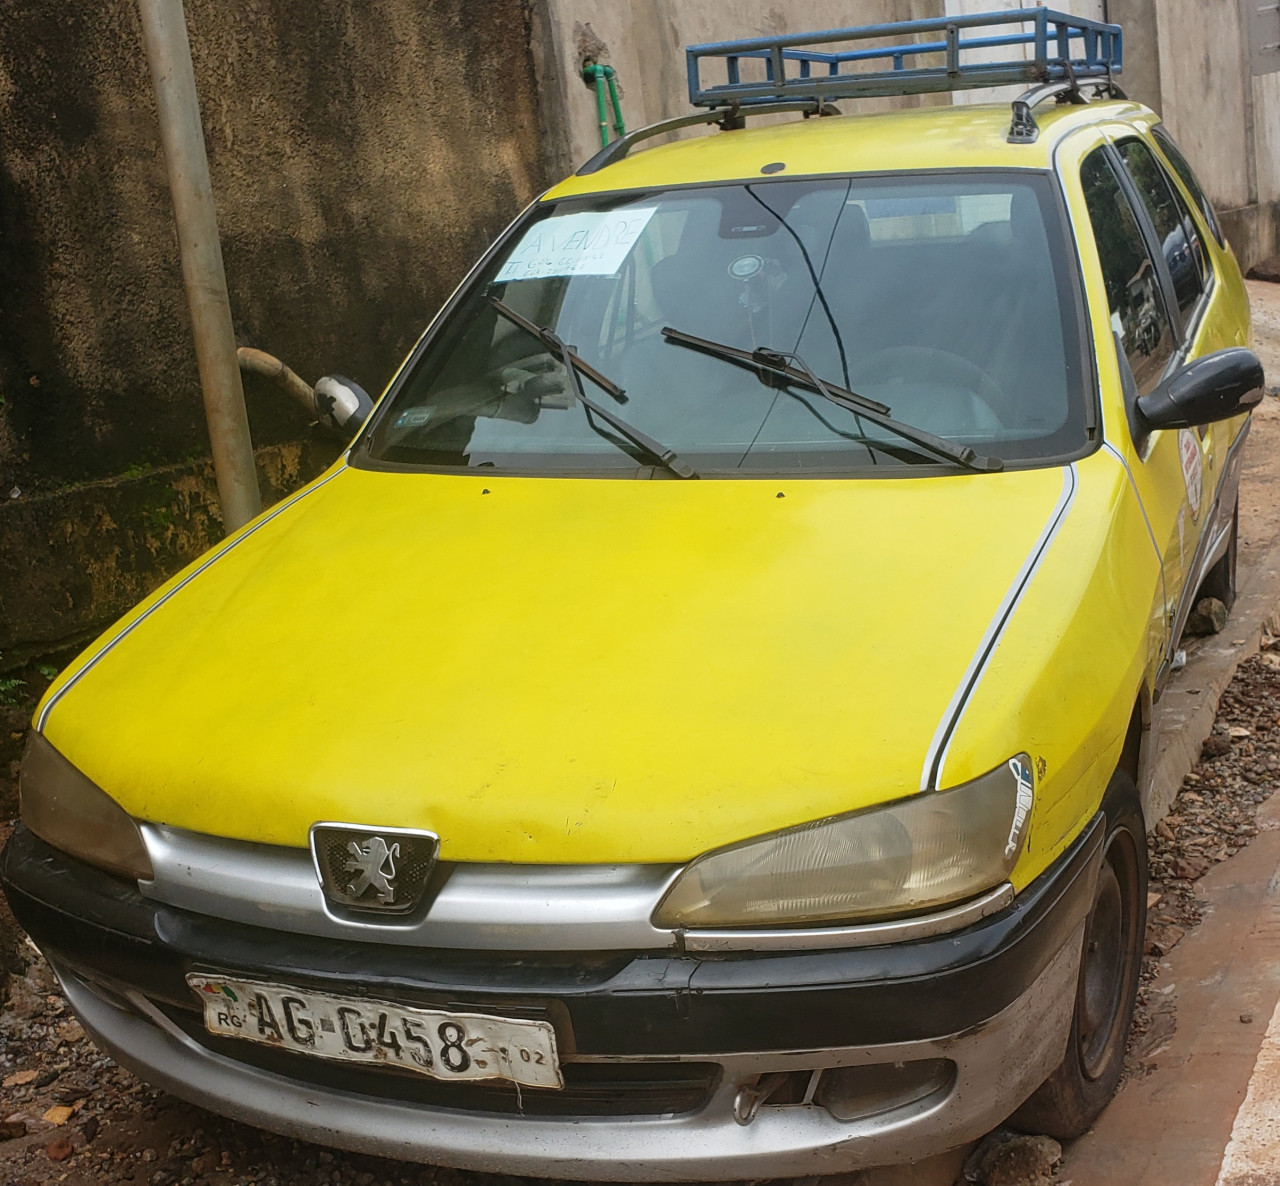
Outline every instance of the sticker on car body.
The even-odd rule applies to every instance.
[[[1182,470],[1190,509],[1193,521],[1198,520],[1202,491],[1203,476],[1201,455],[1199,442],[1194,432],[1185,428],[1179,430],[1178,439]]]
[[[1017,786],[1014,815],[1004,852],[1006,859],[1011,859],[1016,853],[1023,838],[1023,830],[1032,809],[1034,798],[1034,783],[1030,767],[1021,758],[1015,757],[1009,761],[1008,767],[1015,778]]]

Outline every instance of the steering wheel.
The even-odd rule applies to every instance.
[[[897,416],[898,410],[894,405],[892,387],[896,382],[915,384],[925,387],[941,385],[964,390],[972,397],[973,427],[998,429],[1003,425],[994,407],[1003,406],[1006,398],[1003,389],[988,373],[966,358],[944,350],[921,346],[895,346],[880,349],[857,361],[850,371],[849,382],[854,391],[883,399]]]

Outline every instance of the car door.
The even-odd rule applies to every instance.
[[[1192,221],[1198,225],[1210,272],[1204,313],[1194,331],[1191,356],[1231,347],[1251,347],[1252,337],[1248,294],[1235,256],[1211,204],[1193,170],[1165,128],[1151,115],[1138,122],[1157,148],[1167,176],[1190,209]],[[1216,484],[1217,507],[1212,506],[1202,534],[1201,557],[1193,581],[1229,552],[1235,530],[1237,495],[1249,417],[1241,416],[1210,426],[1210,477]]]
[[[1156,387],[1174,365],[1180,351],[1180,326],[1172,316],[1172,300],[1162,275],[1165,267],[1144,224],[1145,220],[1116,150],[1105,142],[1086,154],[1079,165],[1079,177],[1103,279],[1116,358],[1127,406]],[[1107,425],[1107,444],[1126,468],[1162,562],[1163,582],[1159,620],[1159,663],[1167,665],[1173,621],[1194,542],[1187,539],[1188,498],[1177,432],[1155,431],[1138,449],[1125,425]],[[1099,361],[1106,366],[1107,352],[1099,347]]]
[[[1147,215],[1148,231],[1154,231],[1157,256],[1164,259],[1174,318],[1181,328],[1180,349],[1174,361],[1177,365],[1226,347],[1243,344],[1247,336],[1248,314],[1223,281],[1223,271],[1239,271],[1224,254],[1221,268],[1215,265],[1213,244],[1156,147],[1153,137],[1135,133],[1115,138],[1114,144],[1139,207]],[[1185,574],[1171,632],[1176,642],[1211,557],[1231,529],[1240,458],[1231,447],[1241,427],[1240,419],[1178,431],[1180,455],[1188,496],[1183,532]]]
[[[1247,302],[1234,260],[1213,223],[1206,222],[1206,204],[1176,178],[1152,134],[1155,116],[1131,123],[1114,123],[1104,127],[1112,168],[1146,246],[1153,286],[1143,294],[1149,299],[1139,329],[1153,335],[1156,327],[1151,300],[1158,289],[1173,338],[1173,353],[1166,359],[1161,348],[1162,376],[1151,376],[1150,360],[1127,355],[1135,373],[1134,399],[1182,364],[1222,348],[1245,344],[1248,338]],[[1159,542],[1164,559],[1169,647],[1175,646],[1200,583],[1213,561],[1226,550],[1233,527],[1236,486],[1239,478],[1242,417],[1224,424],[1152,434],[1131,468],[1139,486],[1147,486],[1152,498],[1143,500],[1150,517],[1161,522],[1176,500],[1174,531]],[[1183,489],[1171,477],[1175,458]],[[1176,450],[1161,443],[1165,437],[1176,439]]]
[[[1180,333],[1173,365],[1179,365],[1219,347],[1212,333],[1202,333],[1213,295],[1214,275],[1200,231],[1171,178],[1167,175],[1152,145],[1136,133],[1116,139],[1115,146],[1138,209],[1146,214],[1147,235],[1153,234],[1157,260],[1163,258],[1171,313]],[[1217,484],[1220,457],[1217,445],[1220,434],[1210,425],[1177,431],[1179,460],[1187,495],[1186,509],[1181,513],[1179,547],[1181,562],[1180,597],[1172,630],[1175,642],[1181,626],[1178,614],[1186,598],[1195,594],[1188,586],[1195,580],[1194,560]]]

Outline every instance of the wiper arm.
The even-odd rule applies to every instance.
[[[958,444],[891,417],[888,406],[821,379],[799,356],[764,348],[747,351],[687,334],[670,327],[664,327],[661,332],[668,342],[710,355],[759,374],[763,371],[796,386],[803,387],[893,433],[937,457],[983,472],[996,472],[1004,469],[1002,460],[981,455],[970,447]],[[789,365],[786,359],[793,359],[797,366]]]
[[[624,390],[601,372],[597,370],[566,346],[553,332],[529,320],[496,297],[487,296],[489,303],[503,316],[557,353],[568,370],[584,374],[619,403],[625,403],[629,400]]]
[[[542,342],[562,360],[576,396],[588,411],[596,415],[643,452],[679,477],[687,479],[699,477],[698,473],[673,451],[586,395],[581,378],[584,374],[620,402],[627,400],[623,390],[577,355],[555,333],[528,320],[497,298],[489,296],[488,301],[500,314]]]
[[[854,411],[888,415],[891,409],[886,405],[836,385],[818,380],[812,371],[798,356],[762,348],[752,351],[747,351],[691,335],[670,327],[664,327],[661,332],[667,341],[722,359],[758,373],[762,370],[787,378],[793,384],[815,392],[843,406],[853,406]],[[795,359],[803,369],[798,369],[787,364],[787,358]]]

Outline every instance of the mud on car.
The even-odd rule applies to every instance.
[[[1197,591],[1233,598],[1240,452],[1262,385],[1239,268],[1198,181],[1153,112],[1119,95],[1120,30],[1039,10],[902,26],[895,51],[858,29],[690,48],[692,116],[621,138],[522,213],[441,311],[370,414],[333,396],[355,439],[329,472],[231,537],[133,610],[60,675],[38,708],[21,773],[22,820],[3,855],[3,888],[95,1042],[146,1079],[216,1112],[319,1142],[452,1166],[545,1176],[629,1180],[778,1178],[918,1159],[974,1138],[1006,1119],[1064,1137],[1083,1131],[1115,1091],[1133,1006],[1147,901],[1142,779],[1146,732]],[[834,99],[1014,82],[1034,85],[1017,102],[840,115]],[[1014,57],[970,63],[970,49],[999,35]],[[712,132],[652,147],[652,136],[700,123]]]

